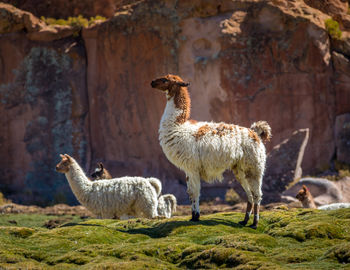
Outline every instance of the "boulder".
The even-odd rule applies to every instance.
[[[37,31],[43,28],[45,24],[32,14],[28,12],[23,11],[14,7],[14,6],[0,2],[0,34],[10,33],[25,30],[28,32],[32,32]]]
[[[342,202],[350,202],[350,177],[344,177],[344,178],[339,180],[335,182],[334,183],[339,190],[340,190],[342,197]]]

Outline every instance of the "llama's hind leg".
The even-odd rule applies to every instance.
[[[199,174],[192,174],[187,176],[186,175],[187,188],[187,192],[191,201],[192,215],[191,221],[199,221],[200,213],[199,203],[200,191],[200,178]]]
[[[245,226],[248,222],[252,211],[253,203],[253,196],[249,186],[249,184],[246,178],[245,173],[241,171],[235,170],[234,173],[237,179],[240,183],[244,190],[247,196],[248,202],[247,200],[247,205],[246,209],[245,216],[244,220],[239,222],[239,224]]]
[[[262,188],[261,190],[262,177],[258,177],[254,179],[249,179],[248,181],[250,185],[250,188],[252,192],[254,205],[254,219],[252,225],[250,225],[251,228],[256,229],[259,221],[259,211],[260,205],[262,198]],[[256,181],[256,179],[259,179],[259,181]]]

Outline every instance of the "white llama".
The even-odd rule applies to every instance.
[[[176,211],[177,201],[175,196],[171,194],[167,194],[160,196],[160,190],[158,192],[159,199],[158,197],[158,205],[157,209],[158,213],[159,216],[163,216],[167,218],[170,218],[175,211]],[[113,178],[109,172],[104,166],[101,162],[100,162],[91,176],[96,180],[107,179],[111,179]],[[131,218],[130,216],[123,216],[122,218],[124,219]]]
[[[263,140],[269,140],[271,136],[271,129],[267,123],[262,121],[253,124],[250,129],[231,124],[207,122],[197,122],[189,119],[190,115],[190,99],[187,88],[189,84],[184,82],[178,75],[168,75],[151,81],[151,86],[162,91],[166,94],[167,102],[166,107],[160,122],[159,133],[160,144],[167,158],[176,166],[186,173],[187,189],[192,205],[192,221],[198,221],[200,216],[199,202],[200,190],[200,179],[209,182],[222,179],[223,172],[228,169],[233,171],[237,179],[241,184],[247,194],[248,200],[245,218],[239,224],[246,225],[249,219],[254,204],[254,220],[251,227],[256,229],[259,218],[259,207],[262,197],[261,185],[266,161],[266,154]]]
[[[93,182],[88,179],[79,164],[69,155],[60,155],[62,159],[56,166],[56,172],[64,173],[74,194],[80,203],[93,213],[99,218],[119,218],[123,216],[130,216],[152,218],[157,217],[158,195],[161,189],[161,184],[159,180],[155,178],[131,177],[124,177],[107,180],[102,180]]]
[[[350,203],[334,203],[332,204],[331,204],[320,206],[317,208],[320,210],[335,210],[345,208],[350,208]]]

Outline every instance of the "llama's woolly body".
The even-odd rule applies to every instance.
[[[212,182],[215,180],[222,180],[222,175],[225,170],[230,169],[236,171],[242,170],[251,173],[253,177],[261,175],[264,170],[266,159],[265,147],[260,138],[254,136],[254,132],[250,129],[231,124],[207,122],[201,122],[191,123],[191,121],[187,121],[183,124],[179,125],[174,120],[181,114],[181,110],[176,110],[173,100],[167,102],[166,108],[162,117],[159,130],[159,138],[160,144],[165,154],[170,161],[179,168],[187,173],[192,174],[200,173],[200,177],[205,181]]]
[[[93,213],[99,217],[106,218],[118,218],[124,215],[131,216],[141,216],[149,218],[157,217],[158,195],[156,190],[147,178],[137,177],[124,177],[107,180],[103,180],[92,182],[88,179],[83,171],[76,161],[72,157],[71,159],[72,163],[68,172],[65,174],[68,180],[70,187],[80,203]],[[152,182],[159,181],[158,186],[162,186],[158,179],[152,178]]]
[[[176,211],[177,201],[175,196],[171,194],[167,194],[160,196],[158,199],[158,214],[159,216],[163,216],[167,218],[170,218],[175,211]]]
[[[94,180],[100,180],[113,179],[112,175],[109,172],[104,166],[102,163],[99,163],[97,168],[96,168],[94,173],[90,176],[92,176]],[[162,188],[161,182],[156,178],[151,177],[149,178],[144,178],[150,182],[150,183],[155,189],[158,196],[160,195]]]
[[[161,190],[162,188],[159,180],[155,178],[146,178],[150,183],[156,190],[158,198],[158,208],[157,206],[158,215],[170,218],[172,214],[176,211],[177,201],[175,196],[171,194],[167,194],[160,196]],[[96,169],[94,173],[97,179],[101,179],[101,175],[107,179],[112,179],[112,177],[108,170],[104,167],[102,163],[99,163],[99,165]],[[119,218],[123,219],[128,219],[132,217],[133,216],[124,215]]]
[[[350,203],[335,203],[331,204],[325,205],[318,207],[319,210],[334,210],[344,208],[350,208]]]

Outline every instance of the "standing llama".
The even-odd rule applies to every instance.
[[[161,184],[159,180],[155,178],[131,177],[127,177],[115,178],[110,180],[90,181],[85,174],[77,162],[68,155],[60,155],[62,160],[56,165],[56,172],[64,173],[74,194],[80,203],[99,218],[119,218],[123,216],[130,216],[152,218],[157,217],[158,195],[161,189]]]
[[[158,199],[158,208],[157,206],[158,215],[163,217],[170,218],[175,211],[176,211],[177,201],[175,196],[171,194],[160,195],[160,190],[158,193],[159,198]],[[112,179],[112,177],[108,170],[104,167],[102,163],[98,163],[98,167],[96,168],[94,173],[91,176],[95,179],[93,180],[106,179]]]
[[[259,220],[259,207],[262,197],[261,185],[265,167],[266,159],[265,147],[262,141],[271,139],[271,128],[266,122],[260,121],[253,124],[250,129],[231,124],[207,122],[198,122],[190,119],[190,99],[187,87],[189,84],[184,82],[178,75],[167,75],[151,82],[151,86],[162,91],[166,94],[167,102],[166,107],[160,122],[159,133],[160,144],[168,160],[186,173],[187,189],[192,205],[192,221],[198,221],[200,216],[199,202],[200,190],[200,179],[209,182],[223,179],[222,173],[228,169],[233,171],[236,177],[246,192],[248,199],[246,212],[244,220],[239,223],[245,226],[248,221],[254,204],[254,217],[253,224],[249,227],[256,228]]]

